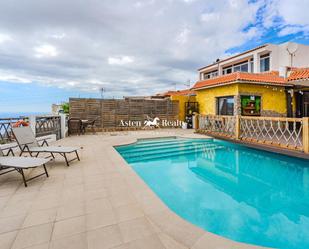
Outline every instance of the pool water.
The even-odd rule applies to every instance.
[[[169,208],[188,221],[206,230],[233,240],[263,246],[288,249],[309,249],[309,161],[257,150],[248,147],[214,139],[199,139],[165,138],[164,139],[140,140],[133,145],[115,147],[117,150],[140,176],[165,203]]]

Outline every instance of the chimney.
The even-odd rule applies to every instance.
[[[287,73],[288,71],[287,67],[283,66],[280,66],[279,71],[279,76],[282,77],[286,78],[287,77]]]

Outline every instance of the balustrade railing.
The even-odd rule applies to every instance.
[[[44,136],[46,135],[55,134],[58,140],[61,136],[61,120],[60,116],[36,116],[36,122],[35,126],[36,130],[36,135],[39,136]]]
[[[200,115],[199,118],[199,129],[206,132],[210,133],[214,133],[218,135],[230,136],[231,137],[235,136],[235,129],[236,117],[232,116],[226,116],[206,115]]]
[[[15,123],[20,120],[24,120],[24,121],[28,122],[28,118],[26,117],[19,117],[17,118],[1,118],[0,121],[0,144],[3,143],[5,143],[13,141],[12,128]]]
[[[198,127],[196,127],[197,131],[211,135],[213,134],[217,136],[230,137],[231,139],[242,140],[255,143],[266,144],[272,146],[278,146],[290,149],[304,151],[305,153],[309,153],[309,118],[296,118],[262,117],[233,116],[198,115],[197,119]]]
[[[240,139],[244,140],[260,142],[261,143],[271,144],[298,149],[302,149],[303,145],[303,137],[302,139],[303,131],[303,120],[300,118],[273,118],[265,117],[261,118],[255,117],[240,117]]]
[[[8,143],[14,141],[13,133],[12,132],[12,128],[16,122],[20,121],[21,120],[26,121],[30,126],[35,127],[35,133],[37,137],[42,136],[48,135],[55,134],[57,139],[61,139],[61,117],[57,115],[55,116],[41,116],[29,117],[7,118],[1,118],[0,121],[0,144]],[[34,126],[31,122],[35,122]]]

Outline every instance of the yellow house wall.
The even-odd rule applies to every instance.
[[[196,97],[197,101],[199,104],[199,112],[202,114],[206,114],[215,115],[216,113],[216,97],[229,96],[233,96],[238,94],[238,85],[236,84],[232,84],[234,85],[229,85],[211,88],[196,91],[197,96]]]
[[[269,86],[268,88],[261,85],[249,84],[251,83],[246,84],[242,83],[243,84],[235,84],[205,89],[196,91],[197,96],[196,97],[199,104],[200,112],[202,114],[207,114],[216,115],[216,98],[225,96],[248,95],[256,95],[261,96],[261,105],[262,115],[273,116],[281,115],[279,116],[285,116],[287,112],[286,103],[286,97],[284,87],[273,87]]]
[[[185,121],[185,103],[188,102],[194,102],[196,101],[196,97],[194,96],[177,95],[176,95],[174,96],[170,96],[171,100],[178,100],[179,102],[179,120],[184,121]]]
[[[287,112],[287,103],[286,99],[285,88],[284,87],[270,86],[268,88],[264,86],[260,85],[248,84],[239,84],[239,95],[244,95],[248,94],[253,95],[260,95],[261,97],[261,109],[264,115],[266,114],[270,115],[274,114],[274,115],[278,114],[279,115],[285,116]]]

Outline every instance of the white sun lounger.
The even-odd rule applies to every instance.
[[[46,168],[45,164],[50,161],[49,159],[41,158],[24,157],[20,157],[4,156],[2,150],[0,150],[0,175],[3,175],[13,171],[16,171],[22,175],[22,177],[25,187],[27,187],[27,182],[44,175],[49,176]],[[43,166],[44,172],[45,173],[42,173],[33,177],[26,179],[24,174],[24,170],[39,167]]]
[[[53,154],[58,154],[64,157],[67,166],[69,166],[69,163],[75,160],[80,160],[77,150],[80,149],[76,147],[72,147],[50,146],[40,146],[33,133],[30,127],[29,126],[27,127],[22,127],[12,128],[13,133],[19,146],[21,151],[21,155],[26,152],[28,152],[32,157],[34,152],[36,157],[41,153],[50,153],[53,158],[55,158]],[[71,154],[69,153],[75,153],[76,157],[68,161],[67,154]]]

